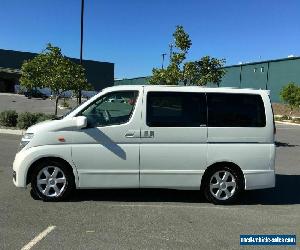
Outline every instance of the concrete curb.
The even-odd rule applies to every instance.
[[[0,128],[0,134],[6,134],[19,135],[23,135],[25,132],[25,130],[20,130],[10,129],[6,129]]]
[[[300,126],[300,124],[293,123],[289,122],[275,121],[276,123],[288,125]]]

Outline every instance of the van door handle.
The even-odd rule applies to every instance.
[[[138,130],[130,130],[126,132],[125,137],[128,138],[140,138],[140,131]]]

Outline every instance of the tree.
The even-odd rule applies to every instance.
[[[290,109],[290,117],[292,113],[294,109],[294,108],[298,108],[300,105],[300,86],[292,82],[290,83],[289,83],[281,89],[280,96],[283,102],[287,104],[289,104],[288,105]]]
[[[221,82],[222,78],[226,72],[223,68],[222,68],[225,63],[225,59],[221,59],[213,58],[209,56],[203,56],[200,61],[195,61],[197,70],[196,73],[200,76],[196,77],[195,84],[198,85],[206,85],[209,83],[215,83],[219,88],[219,83]]]
[[[153,74],[149,81],[150,85],[151,84],[176,85],[183,80],[183,75],[182,64],[185,59],[189,49],[192,44],[188,34],[184,30],[182,26],[176,26],[176,31],[172,34],[175,41],[175,46],[178,51],[171,54],[170,59],[170,63],[166,69],[161,69],[153,68],[152,72]]]
[[[200,60],[196,61],[190,61],[184,62],[185,59],[192,44],[191,40],[189,36],[184,30],[182,26],[176,26],[176,31],[172,34],[175,42],[175,47],[177,51],[172,53],[170,57],[170,63],[166,69],[153,68],[152,72],[153,74],[149,81],[150,84],[177,85],[181,82],[185,85],[205,85],[209,83],[214,83],[219,86],[220,81],[225,73],[225,70],[221,67],[223,67],[225,63],[225,59],[219,59],[208,56],[203,56]]]
[[[21,70],[22,74],[21,75],[20,82],[22,86],[27,88],[30,92],[33,88],[42,87],[43,76],[43,72],[46,67],[46,63],[45,62],[41,56],[37,56],[31,60],[25,60],[23,64],[22,65]]]
[[[33,88],[39,87],[41,88],[45,87],[49,88],[55,96],[55,115],[57,115],[57,111],[58,101],[64,91],[71,90],[78,92],[79,89],[91,89],[91,85],[87,81],[84,68],[82,66],[71,61],[69,59],[62,55],[60,48],[53,46],[49,43],[46,48],[43,52],[32,59],[24,62],[21,69],[22,73],[20,80],[22,86],[23,86],[30,90]]]

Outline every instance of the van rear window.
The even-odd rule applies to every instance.
[[[220,93],[207,93],[208,109],[208,126],[213,127],[265,127],[266,123],[264,104],[260,95],[252,94],[242,94]]]

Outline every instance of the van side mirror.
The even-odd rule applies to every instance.
[[[76,117],[66,118],[65,119],[53,121],[53,125],[51,126],[50,131],[57,131],[73,129],[79,129],[86,128],[87,126],[87,118],[84,116],[80,116]]]
[[[76,118],[75,116],[76,122],[76,127],[79,129],[87,127],[87,118],[84,116],[77,116]]]

